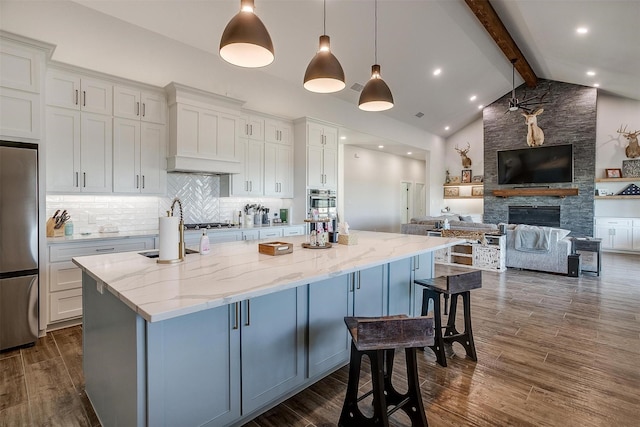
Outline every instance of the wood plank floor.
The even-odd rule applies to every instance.
[[[438,366],[430,349],[419,355],[419,372],[422,394],[430,426],[640,426],[640,255],[603,254],[603,276],[585,275],[578,278],[510,269],[504,273],[483,272],[483,288],[472,292],[472,318],[478,357],[478,363],[465,359],[462,347],[454,344],[455,354],[448,360],[448,368]],[[51,332],[30,348],[0,353],[0,426],[99,426],[98,421],[84,392],[82,366],[81,326]],[[247,424],[251,427],[285,426],[320,427],[337,425],[347,383],[347,368],[343,368]],[[397,357],[394,380],[399,390],[405,390],[402,357]],[[408,418],[399,412],[393,416],[393,426],[409,426]],[[369,390],[369,374],[364,371],[360,382],[362,390]]]

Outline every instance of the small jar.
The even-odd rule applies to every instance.
[[[65,236],[69,236],[73,235],[74,230],[73,223],[70,221],[69,221],[65,223],[64,228],[64,234]]]

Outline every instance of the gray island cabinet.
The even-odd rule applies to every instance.
[[[306,250],[299,246],[306,239],[302,236],[286,238],[296,246],[292,254],[274,257],[257,253],[257,242],[237,242],[214,245],[211,253],[205,256],[194,254],[177,264],[159,264],[134,252],[74,258],[74,262],[83,270],[83,363],[87,394],[103,426],[217,426],[240,425],[347,363],[349,356],[349,340],[343,316],[375,316],[400,313],[413,314],[421,296],[413,288],[413,278],[431,278],[434,250],[460,243],[459,239],[367,232],[359,232],[359,244],[352,246],[337,245],[327,250]]]

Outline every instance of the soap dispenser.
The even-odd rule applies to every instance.
[[[208,254],[210,251],[210,244],[208,236],[206,230],[203,230],[203,233],[200,239],[199,250],[200,254],[203,255]]]

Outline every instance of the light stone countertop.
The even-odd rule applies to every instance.
[[[358,245],[335,245],[327,249],[306,249],[301,247],[307,236],[295,236],[277,239],[295,244],[293,253],[279,256],[264,255],[258,252],[258,241],[243,241],[212,245],[210,253],[206,255],[194,254],[187,255],[184,261],[176,264],[160,264],[152,259],[130,252],[77,257],[73,258],[73,262],[104,286],[104,291],[112,293],[148,322],[160,321],[240,301],[342,275],[465,242],[461,239],[398,234],[357,231]]]

